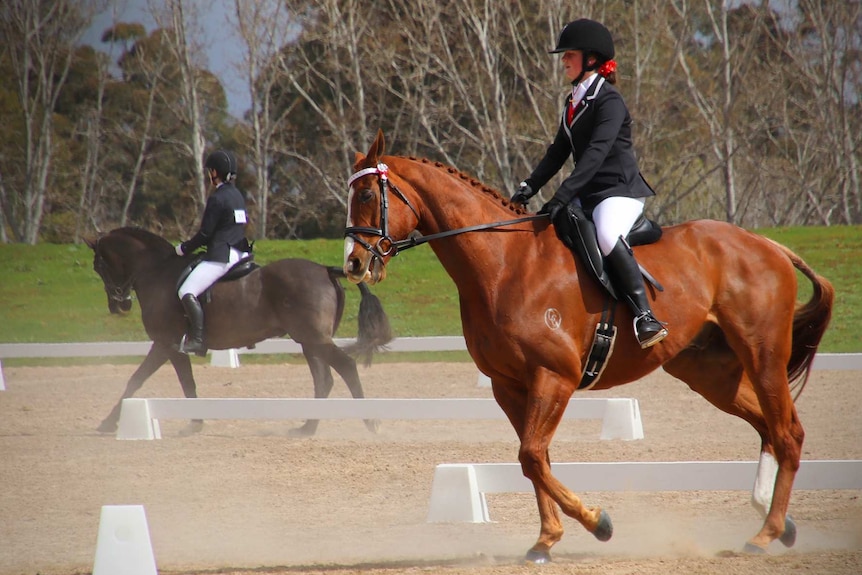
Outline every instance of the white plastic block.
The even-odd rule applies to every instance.
[[[100,522],[93,570],[92,575],[157,575],[157,570],[144,509],[142,505],[106,505],[101,508]]]
[[[211,350],[211,365],[215,367],[220,367],[237,368],[241,366],[237,349],[231,348],[233,349],[219,350]]]
[[[490,522],[485,495],[479,489],[474,466],[470,464],[441,464],[436,467],[432,485],[428,517],[427,522],[462,522],[481,523]]]
[[[616,439],[629,440],[637,440],[644,439],[644,433],[637,399],[629,398],[609,398],[605,405],[605,410],[600,438],[604,440]]]
[[[146,440],[161,439],[161,435],[159,423],[151,417],[148,400],[137,398],[127,398],[122,401],[121,411],[116,438],[123,440]]]

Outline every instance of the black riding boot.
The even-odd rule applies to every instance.
[[[638,265],[631,249],[621,238],[610,253],[606,256],[606,260],[610,265],[610,271],[614,280],[614,284],[631,308],[634,316],[634,329],[637,340],[642,348],[647,348],[659,342],[667,336],[668,331],[654,316],[647,298],[644,282]]]
[[[181,300],[188,322],[188,332],[181,342],[179,351],[189,354],[194,353],[200,356],[206,355],[207,349],[203,341],[204,329],[204,314],[200,303],[194,294],[186,294]]]

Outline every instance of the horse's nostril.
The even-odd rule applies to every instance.
[[[359,262],[357,258],[349,258],[347,268],[348,266],[348,272],[352,274],[356,273],[358,270],[360,266]]]

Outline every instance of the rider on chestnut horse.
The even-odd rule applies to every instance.
[[[571,247],[571,226],[568,221],[570,210],[584,211],[594,222],[602,255],[609,266],[613,283],[633,311],[635,335],[641,347],[646,349],[667,337],[668,331],[653,314],[638,264],[626,239],[633,226],[642,216],[645,198],[656,194],[640,174],[633,149],[631,130],[632,120],[622,96],[613,85],[616,81],[613,40],[607,28],[594,20],[580,19],[567,24],[560,34],[556,48],[549,53],[563,53],[561,59],[567,76],[573,85],[572,93],[567,97],[556,137],[531,175],[521,183],[511,201],[524,204],[560,170],[570,155],[574,157],[575,167],[553,196],[538,212],[549,214],[561,239]]]

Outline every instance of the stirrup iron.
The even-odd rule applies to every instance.
[[[664,324],[658,320],[649,312],[644,312],[637,316],[633,320],[633,329],[636,337],[642,349],[646,349],[660,342],[668,335],[668,331],[664,326]],[[645,320],[653,322],[661,328],[646,340],[641,340],[638,328],[638,323]]]

